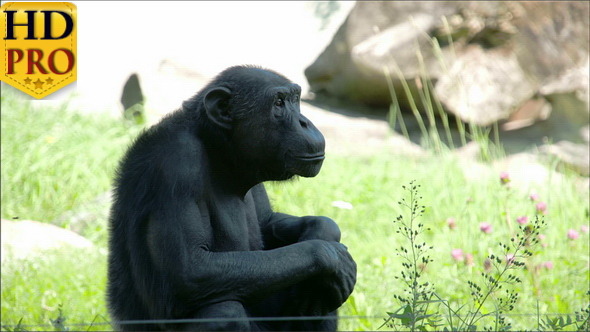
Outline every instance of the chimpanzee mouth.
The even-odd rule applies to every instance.
[[[323,153],[317,153],[319,154],[309,155],[298,155],[294,156],[294,158],[301,161],[310,162],[321,161],[325,159],[325,154]]]

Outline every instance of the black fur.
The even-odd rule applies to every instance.
[[[110,249],[108,269],[108,305],[114,321],[207,318],[221,318],[218,322],[180,324],[118,324],[121,330],[336,330],[336,319],[280,322],[231,321],[231,318],[335,315],[335,311],[352,292],[356,277],[356,265],[340,241],[340,229],[331,219],[324,217],[296,217],[272,211],[262,181],[285,180],[297,175],[311,177],[319,172],[324,157],[324,137],[299,111],[300,87],[275,72],[255,67],[233,67],[224,71],[200,92],[183,103],[183,107],[141,134],[131,146],[122,160],[115,179],[114,200],[110,217]]]

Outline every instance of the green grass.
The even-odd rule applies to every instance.
[[[425,278],[435,284],[437,293],[457,306],[470,300],[467,280],[476,280],[489,250],[495,250],[498,241],[508,241],[517,216],[526,215],[531,219],[534,214],[534,205],[527,197],[534,190],[548,205],[544,244],[530,261],[530,269],[519,274],[524,281],[519,286],[520,300],[509,318],[517,329],[537,329],[537,300],[541,315],[548,313],[572,314],[588,304],[589,264],[588,234],[581,233],[577,240],[567,240],[567,231],[588,224],[588,193],[576,189],[573,176],[566,174],[564,182],[555,179],[536,187],[508,190],[499,183],[498,175],[482,176],[478,182],[467,181],[462,174],[460,161],[448,154],[422,158],[383,154],[375,157],[348,157],[329,155],[319,176],[315,178],[268,184],[269,195],[276,210],[297,215],[326,215],[338,221],[343,233],[342,240],[349,248],[358,265],[358,280],[354,293],[340,311],[340,316],[373,316],[378,318],[341,319],[341,330],[375,330],[382,324],[387,312],[399,307],[392,295],[401,292],[400,285],[393,277],[399,274],[400,265],[394,249],[403,241],[395,232],[393,221],[401,212],[397,202],[403,197],[401,186],[415,179],[421,186],[422,203],[428,206],[421,220],[430,231],[423,236],[434,248]],[[108,190],[115,164],[139,128],[126,126],[122,121],[99,116],[84,116],[58,109],[35,108],[2,90],[2,217],[48,221]],[[93,252],[78,251],[49,253],[42,259],[3,265],[1,289],[1,314],[3,326],[21,323],[27,330],[53,330],[50,320],[58,318],[60,304],[66,327],[76,330],[87,330],[87,326],[74,325],[84,323],[103,323],[109,319],[104,302],[106,257],[105,228],[97,227],[93,229],[97,249]],[[454,262],[450,254],[452,248],[459,248],[474,255],[474,267]],[[492,223],[494,232],[485,235],[478,229],[481,221]],[[334,201],[349,201],[353,207],[349,210],[332,207]],[[555,268],[534,270],[534,266],[546,261],[552,261]],[[445,223],[448,217],[456,218],[457,228],[451,231]],[[109,325],[94,325],[89,330],[107,330]],[[510,215],[511,227],[506,220],[506,210]],[[31,324],[46,324],[41,327],[26,327]]]
[[[353,294],[354,306],[350,301],[341,311],[341,315],[381,315],[398,307],[393,298],[393,294],[402,292],[393,276],[398,274],[400,267],[395,250],[403,240],[394,232],[393,221],[401,212],[397,204],[402,194],[400,186],[414,179],[423,186],[420,192],[427,207],[421,220],[430,231],[425,234],[428,244],[435,246],[431,256],[434,261],[428,267],[424,277],[435,285],[437,293],[458,306],[470,300],[466,280],[476,280],[489,250],[496,250],[498,241],[509,242],[511,233],[504,214],[504,205],[508,205],[513,229],[517,228],[516,217],[521,215],[534,216],[535,206],[528,198],[528,191],[506,190],[497,177],[485,178],[478,182],[470,182],[463,179],[458,160],[448,157],[414,160],[407,157],[388,156],[366,159],[329,157],[321,174],[316,179],[304,179],[288,184],[277,184],[270,186],[269,194],[276,208],[286,213],[327,215],[338,221],[343,231],[343,239],[358,263],[358,282]],[[524,272],[520,303],[513,314],[523,315],[514,317],[514,326],[531,329],[536,327],[536,300],[540,301],[541,313],[572,313],[588,305],[589,261],[588,234],[582,234],[578,240],[570,241],[566,235],[569,228],[578,229],[588,222],[586,211],[588,207],[587,194],[580,193],[570,181],[561,184],[549,183],[542,187],[529,188],[538,193],[544,201],[549,202],[548,212],[545,218],[548,225],[544,231],[546,247],[539,250],[530,262],[532,266],[547,261],[554,262],[553,270],[542,269],[534,273]],[[380,326],[381,321],[344,320],[341,326],[342,330],[375,329]],[[455,263],[450,254],[455,247],[473,254],[475,265],[471,267]],[[352,211],[331,207],[331,202],[338,200],[349,201],[353,206]],[[478,229],[482,220],[493,224],[494,232],[486,235]],[[446,226],[446,219],[450,217],[456,218],[457,228],[453,231]]]
[[[24,102],[8,88],[2,88],[1,138],[2,142],[1,161],[2,166],[1,217],[11,219],[15,217],[45,221],[53,220],[61,214],[109,189],[114,168],[131,137],[137,134],[139,128],[126,125],[122,120],[95,115],[83,115],[66,110],[66,104],[59,107],[34,107],[30,102]]]
[[[106,255],[104,250],[79,250],[73,251],[47,252],[42,259],[14,262],[2,266],[2,325],[15,325],[22,319],[21,323],[26,330],[45,330],[54,331],[50,321],[58,318],[60,307],[65,317],[64,325],[73,330],[87,330],[90,326],[71,326],[77,323],[103,323],[109,320],[106,311],[104,290],[106,282]],[[91,330],[108,330],[112,328],[108,325],[96,325]],[[26,326],[31,325],[41,324],[42,326]]]

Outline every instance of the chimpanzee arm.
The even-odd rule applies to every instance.
[[[340,241],[340,230],[334,221],[326,217],[315,216],[297,217],[272,211],[269,202],[265,189],[261,183],[251,190],[255,201],[258,215],[261,219],[261,226],[266,248],[270,249],[284,246],[288,246],[299,242],[304,243],[308,240],[318,239],[332,241]],[[296,293],[300,295],[296,305],[294,304],[292,309],[296,314],[309,315],[324,315],[338,308],[348,297],[351,293],[345,293],[347,289],[352,289],[356,281],[356,265],[352,259],[346,264],[342,264],[340,269],[333,273],[307,279],[296,286]]]
[[[195,202],[187,197],[170,197],[166,206],[162,206],[152,214],[148,224],[147,239],[151,259],[158,270],[169,277],[176,289],[176,293],[188,296],[191,302],[206,305],[212,301],[216,302],[230,300],[242,301],[256,296],[260,296],[297,283],[310,277],[333,273],[341,269],[341,264],[348,264],[352,260],[345,247],[335,242],[319,241],[307,241],[269,251],[249,251],[211,252],[208,247],[209,239],[205,238],[201,213]],[[343,296],[352,290],[342,289]]]
[[[328,241],[334,241],[339,242],[341,237],[341,233],[339,228],[333,220],[327,217],[319,216],[310,216],[298,217],[272,211],[264,185],[260,184],[251,189],[252,194],[254,198],[258,215],[260,219],[262,232],[265,242],[265,246],[270,249],[292,244],[303,241],[316,239]]]

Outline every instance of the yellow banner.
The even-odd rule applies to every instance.
[[[1,6],[0,25],[3,29],[2,52],[0,65],[1,71],[0,80],[38,99],[45,97],[75,81],[77,77],[77,13],[75,4],[67,2],[9,2]]]

